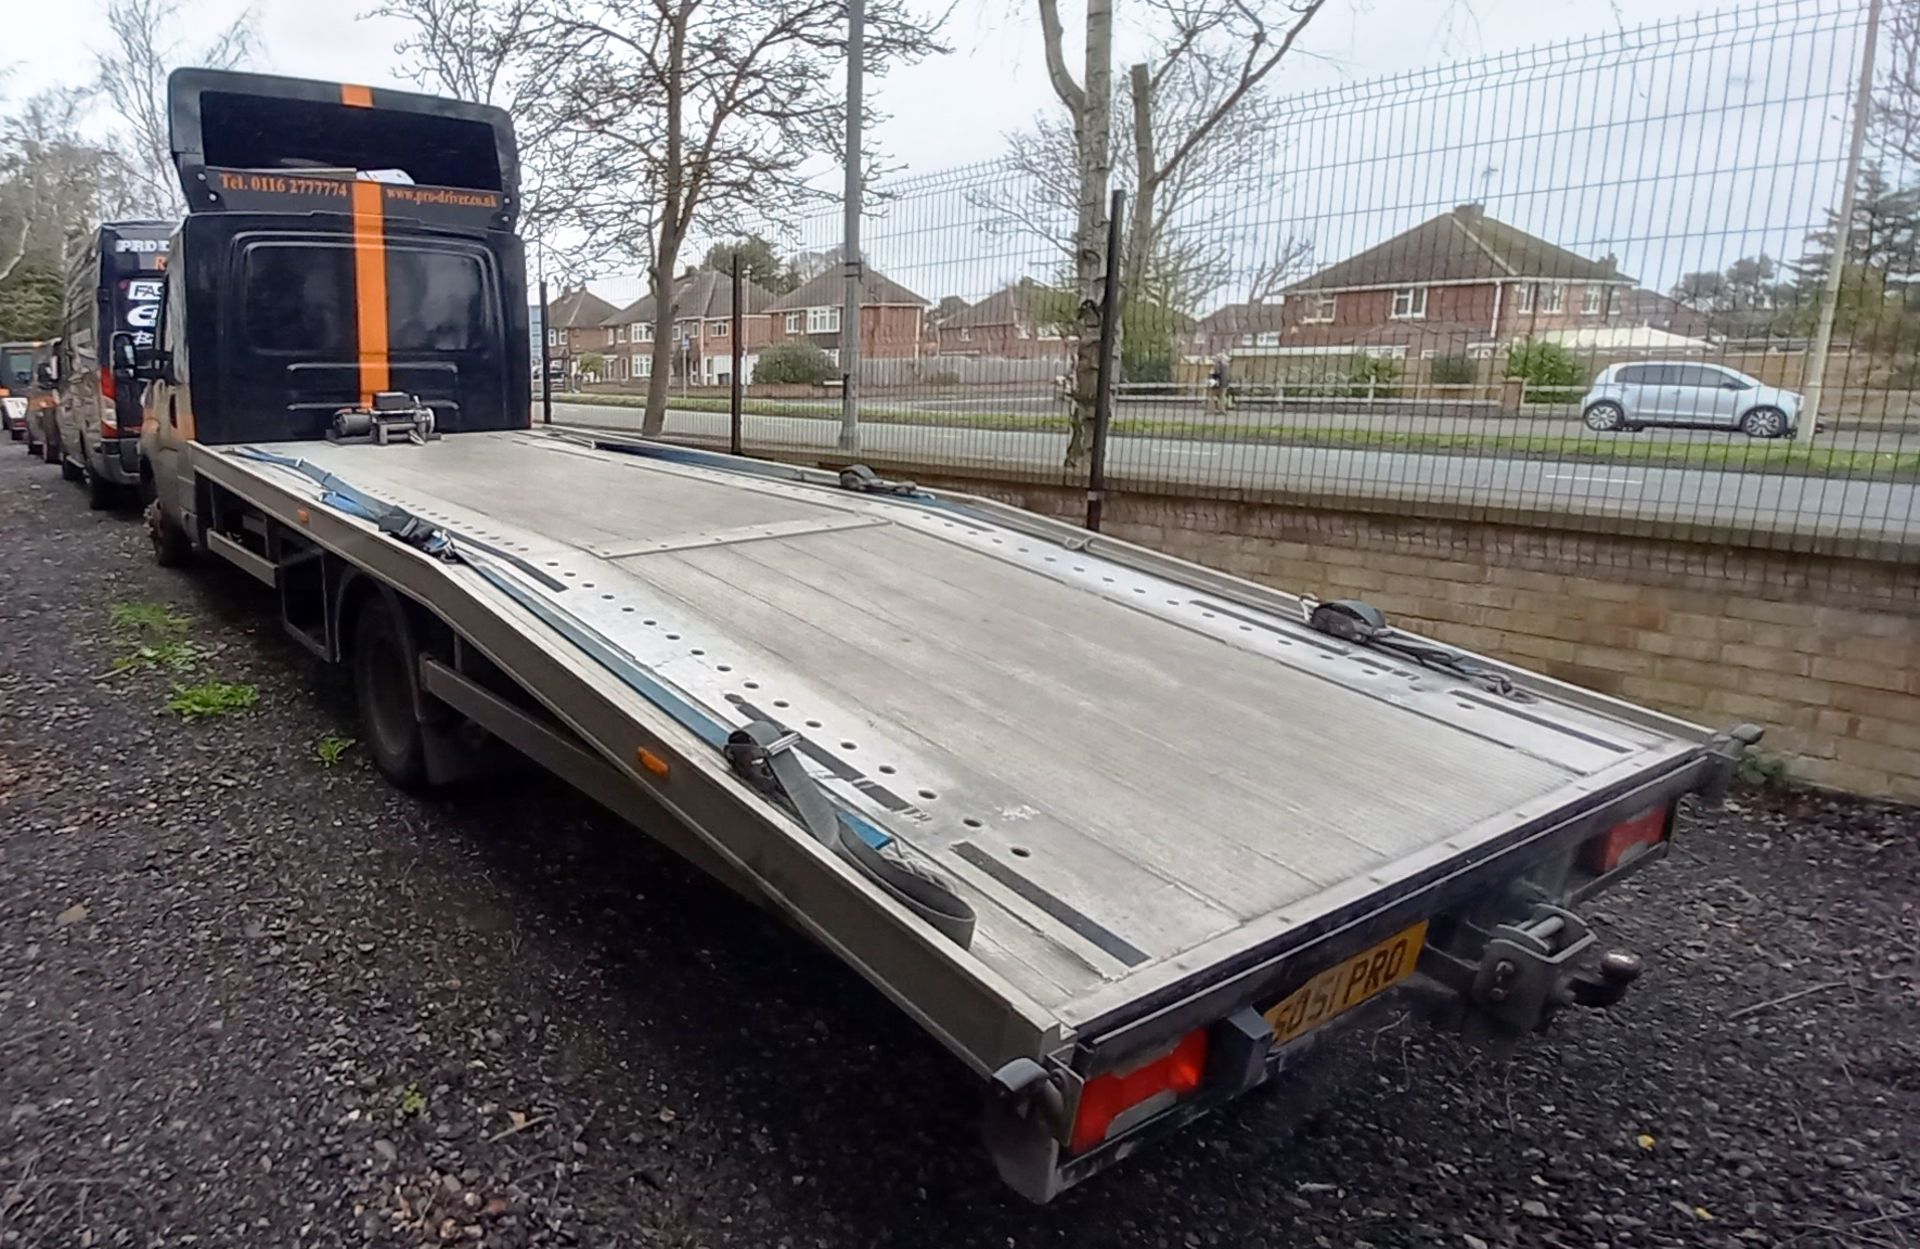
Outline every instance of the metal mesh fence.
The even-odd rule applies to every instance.
[[[1734,547],[1825,550],[1908,562],[1919,548],[1920,420],[1914,397],[1920,325],[1920,172],[1877,138],[1861,170],[1817,414],[1806,403],[1864,41],[1865,5],[1787,2],[1636,29],[1286,99],[1200,158],[1191,177],[1156,197],[1151,247],[1127,293],[1107,473],[1116,484],[1193,497],[1265,497],[1413,516],[1545,519],[1562,532],[1704,537]],[[1070,279],[1073,171],[1040,143],[997,162],[893,184],[867,215],[860,455],[882,462],[1076,482],[1086,470],[1066,461],[1076,294]],[[838,213],[822,213],[793,238],[802,285],[770,299],[755,345],[744,432],[750,452],[835,454],[841,405],[834,385],[769,381],[768,359],[839,344]],[[696,371],[676,393],[669,434],[724,437],[724,391],[700,389]]]

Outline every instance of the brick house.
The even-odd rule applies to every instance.
[[[672,297],[674,348],[671,361],[672,380],[691,385],[722,385],[730,383],[732,370],[732,277],[711,267],[691,270],[676,280]],[[658,321],[653,297],[650,293],[621,310],[608,312],[601,325],[610,336],[608,382],[643,381],[651,376]],[[766,309],[775,296],[748,279],[743,286],[745,306],[742,310],[743,380],[750,381],[759,350],[771,340],[771,317]]]
[[[1069,345],[1056,326],[1041,325],[1034,315],[1035,294],[1040,288],[1029,278],[1023,278],[975,304],[950,311],[933,329],[938,354],[1023,358],[1065,357]]]
[[[928,302],[869,266],[862,287],[860,350],[863,359],[918,359],[925,353],[924,328]],[[770,304],[772,342],[809,341],[824,350],[835,363],[839,363],[845,284],[844,273],[836,267],[828,269]]]
[[[1197,321],[1189,336],[1188,345],[1190,353],[1211,357],[1223,352],[1259,347],[1279,347],[1284,327],[1284,299],[1273,301],[1257,301],[1225,305]]]
[[[1517,339],[1615,324],[1623,297],[1636,283],[1618,271],[1614,258],[1590,259],[1487,216],[1480,204],[1463,204],[1287,287],[1277,327],[1257,329],[1272,345],[1234,348],[1234,355],[1330,356],[1360,353],[1399,358],[1445,355],[1490,356]]]
[[[553,303],[545,320],[550,357],[561,361],[564,373],[570,377],[578,372],[577,363],[583,354],[597,354],[607,358],[612,346],[611,331],[603,326],[604,319],[615,312],[613,305],[582,287],[563,292]]]

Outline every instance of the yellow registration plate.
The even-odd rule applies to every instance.
[[[1264,1013],[1278,1045],[1285,1043],[1363,1003],[1411,975],[1415,970],[1428,925],[1424,920],[1320,974]]]

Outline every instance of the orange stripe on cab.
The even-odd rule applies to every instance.
[[[372,107],[371,88],[363,85],[343,84],[341,88],[341,102],[345,105],[355,107]]]
[[[384,214],[381,184],[358,180],[352,184],[352,199],[360,387],[362,404],[371,408],[374,395],[390,389],[387,276],[384,240]]]

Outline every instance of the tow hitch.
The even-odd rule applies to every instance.
[[[1500,924],[1485,932],[1463,924],[1460,936],[1485,937],[1477,961],[1430,947],[1422,968],[1456,990],[1470,1007],[1465,1023],[1469,1034],[1498,1045],[1546,1028],[1559,1010],[1570,1005],[1605,1007],[1618,1002],[1644,969],[1639,956],[1615,950],[1593,958],[1597,938],[1587,923],[1571,911],[1548,904],[1536,904],[1523,921]]]

